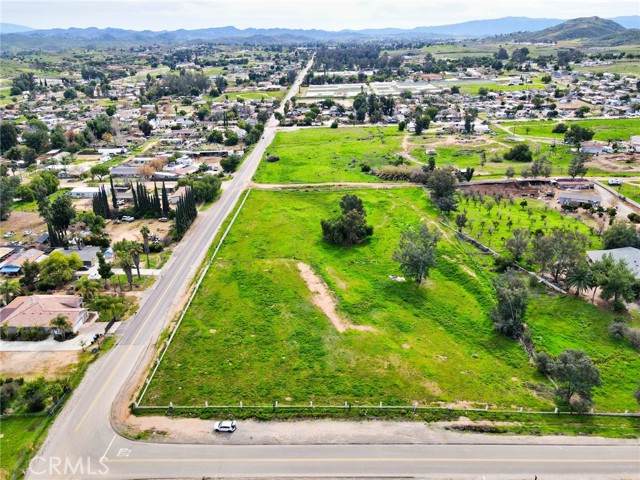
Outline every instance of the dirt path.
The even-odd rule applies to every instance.
[[[410,154],[409,134],[405,133],[403,137],[401,146],[403,151],[397,153],[402,157],[410,162],[415,163],[421,165],[426,165],[425,163],[418,160]]]
[[[261,190],[277,190],[310,188],[319,187],[317,188],[334,187],[357,188],[389,189],[393,188],[422,187],[422,185],[409,183],[391,182],[380,183],[368,182],[339,182],[317,183],[278,184],[262,184],[252,182],[249,186],[249,188]]]
[[[308,288],[312,294],[312,302],[321,309],[337,330],[342,333],[349,329],[363,331],[378,331],[374,328],[369,326],[354,325],[340,317],[336,311],[336,307],[335,302],[326,285],[315,273],[310,266],[299,261],[297,264],[301,276],[306,283]]]
[[[597,445],[629,445],[632,440],[596,437],[548,436],[506,436],[459,432],[460,427],[514,425],[507,422],[474,421],[462,416],[452,421],[445,421],[428,424],[417,421],[385,421],[373,420],[363,421],[321,420],[265,421],[247,420],[238,421],[238,430],[232,434],[213,434],[214,423],[220,418],[209,420],[182,418],[170,418],[162,416],[130,417],[131,433],[144,432],[147,440],[163,443],[230,445],[290,445],[379,444],[382,437],[387,444],[414,444],[437,445],[446,443],[473,444],[500,444],[506,442],[515,444],[562,445],[586,444]]]

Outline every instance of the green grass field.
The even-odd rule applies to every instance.
[[[620,186],[611,186],[622,195],[636,202],[640,202],[640,185],[635,182],[633,183],[624,183]]]
[[[39,416],[11,417],[0,420],[0,478],[9,478],[16,466],[20,457],[23,453],[24,449],[37,440],[39,430],[47,423],[47,415]]]
[[[585,120],[563,122],[569,125],[575,123],[583,127],[589,128],[595,130],[594,140],[604,141],[615,140],[621,140],[628,141],[631,135],[640,135],[640,119],[587,119]],[[529,136],[562,139],[565,135],[552,133],[552,129],[559,122],[549,121],[533,121],[531,122],[501,122],[501,126],[508,127],[515,134],[522,136]]]
[[[150,386],[143,405],[204,405],[270,404],[276,400],[283,404],[339,405],[344,403],[402,405],[441,402],[485,402],[503,407],[552,408],[548,382],[536,372],[519,344],[494,333],[488,313],[494,302],[487,269],[479,265],[488,259],[455,239],[452,232],[440,243],[438,265],[424,287],[391,281],[387,276],[401,274],[391,257],[403,228],[437,218],[424,192],[418,189],[396,189],[388,191],[355,190],[363,200],[375,234],[368,243],[348,249],[329,246],[321,240],[319,220],[334,215],[343,192],[252,192],[187,314]],[[337,332],[321,311],[312,305],[310,293],[295,265],[298,261],[306,263],[326,282],[336,299],[338,313],[353,324],[373,326],[377,332],[357,331]],[[598,395],[599,409],[635,408],[629,383],[609,383]],[[640,359],[627,345],[614,345],[605,354],[612,368],[628,369],[630,379],[640,373]],[[610,316],[581,301],[581,317],[561,318],[577,329],[586,321],[605,325]],[[535,301],[528,324],[536,326],[536,303],[544,304],[546,295]],[[553,346],[563,346],[563,337],[558,335]]]
[[[579,72],[588,72],[593,73],[604,72],[623,75],[628,75],[637,77],[640,76],[640,66],[637,61],[626,60],[618,61],[618,60],[609,65],[582,67],[576,67],[575,70]]]
[[[227,100],[231,101],[240,100],[250,101],[251,100],[268,100],[275,99],[279,100],[285,97],[286,91],[247,91],[245,92],[242,91],[238,92],[228,92],[214,98],[209,96],[213,101],[220,102]]]
[[[425,153],[427,149],[436,149],[435,159],[438,166],[445,166],[449,165],[462,169],[471,167],[475,169],[474,178],[497,178],[504,177],[507,168],[512,167],[516,172],[516,176],[520,175],[522,169],[529,164],[518,162],[505,161],[502,156],[510,147],[518,143],[506,140],[504,134],[496,137],[499,143],[495,142],[474,146],[432,146],[434,138],[426,136],[426,141],[419,137],[411,137],[412,145],[418,147],[411,150],[411,156],[424,163],[431,157]],[[527,142],[535,153],[546,156],[552,163],[552,175],[561,175],[565,174],[572,157],[571,147],[558,143],[553,147],[546,143],[540,143],[528,140]],[[486,153],[486,165],[481,165],[481,152]],[[494,155],[498,155],[497,162]]]
[[[280,160],[276,162],[261,162],[254,178],[258,183],[309,183],[332,182],[377,182],[381,180],[376,177],[362,172],[361,165],[364,161],[373,167],[385,166],[401,150],[402,133],[395,127],[381,128],[375,127],[337,129],[319,128],[286,132],[279,132],[268,150],[267,154],[280,156]]]
[[[461,92],[477,95],[480,88],[484,88],[490,91],[500,92],[505,91],[515,91],[538,90],[543,90],[547,86],[541,82],[539,78],[533,78],[531,84],[517,85],[509,85],[503,81],[502,83],[487,81],[489,82],[470,82],[466,83],[462,82],[455,84],[459,84]]]

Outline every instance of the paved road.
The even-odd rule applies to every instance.
[[[225,189],[219,201],[200,215],[185,239],[180,244],[155,285],[141,300],[142,305],[135,318],[129,321],[118,344],[91,368],[55,422],[45,443],[32,463],[28,478],[47,479],[98,478],[182,478],[257,476],[265,477],[286,476],[428,476],[432,478],[533,478],[536,473],[541,480],[561,476],[565,478],[620,478],[625,474],[632,479],[640,467],[637,446],[503,446],[499,448],[483,445],[314,445],[247,446],[233,445],[173,445],[130,441],[116,434],[111,423],[112,406],[129,401],[129,389],[124,388],[138,377],[154,351],[154,343],[170,319],[169,314],[183,295],[201,263],[214,236],[250,181],[263,153],[276,134],[276,121],[271,119],[262,138]],[[305,71],[298,78],[299,83],[303,77]],[[295,84],[291,92],[298,90]]]

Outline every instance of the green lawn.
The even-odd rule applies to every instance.
[[[37,416],[13,417],[0,419],[0,478],[9,478],[25,449],[36,442],[40,430],[48,424],[48,416]]]
[[[375,233],[368,243],[349,249],[328,246],[321,240],[319,220],[336,214],[338,201],[345,192],[253,191],[207,275],[149,388],[143,405],[204,405],[269,404],[276,400],[283,404],[339,405],[346,401],[356,404],[430,404],[434,402],[485,402],[503,407],[552,408],[552,399],[537,392],[550,390],[547,381],[536,372],[519,344],[494,333],[488,313],[494,302],[487,269],[479,265],[489,259],[454,239],[452,232],[440,243],[438,265],[424,287],[391,281],[387,276],[401,274],[390,258],[404,227],[437,218],[423,190],[408,189],[355,191],[363,200]],[[357,331],[337,332],[320,310],[316,308],[295,264],[299,261],[306,263],[326,282],[336,299],[338,313],[353,324],[373,326],[378,332]],[[600,409],[634,408],[628,383],[610,385],[598,396]],[[632,373],[640,369],[640,358],[624,344],[608,350],[607,361],[615,368],[629,368]],[[588,321],[604,318],[602,312],[582,301],[581,307]],[[535,313],[527,322],[536,325]],[[578,322],[572,315],[563,321]]]
[[[604,141],[615,140],[621,140],[628,141],[631,135],[636,135],[640,134],[640,119],[586,119],[586,120],[562,122],[570,126],[575,123],[583,127],[591,128],[595,131],[594,140]],[[502,126],[509,127],[512,132],[521,136],[527,136],[544,137],[562,139],[565,134],[556,134],[552,133],[552,129],[559,122],[551,121],[532,121],[530,122],[501,122]]]
[[[388,164],[401,149],[402,133],[395,127],[381,128],[375,127],[337,129],[323,128],[305,129],[288,132],[279,132],[268,150],[267,154],[280,156],[280,160],[273,163],[262,161],[253,180],[260,183],[309,183],[332,182],[377,182],[381,180],[376,177],[362,172],[360,165],[364,162],[375,168]]]

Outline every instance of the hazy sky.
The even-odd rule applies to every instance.
[[[638,0],[388,0],[103,0],[0,0],[0,17],[3,22],[20,24],[35,28],[98,27],[113,27],[140,30],[157,30],[190,29],[233,25],[240,28],[255,27],[315,28],[332,30],[389,27],[409,27],[447,24],[470,20],[518,16],[553,18],[572,18],[584,16],[596,16],[609,17],[640,14]]]

